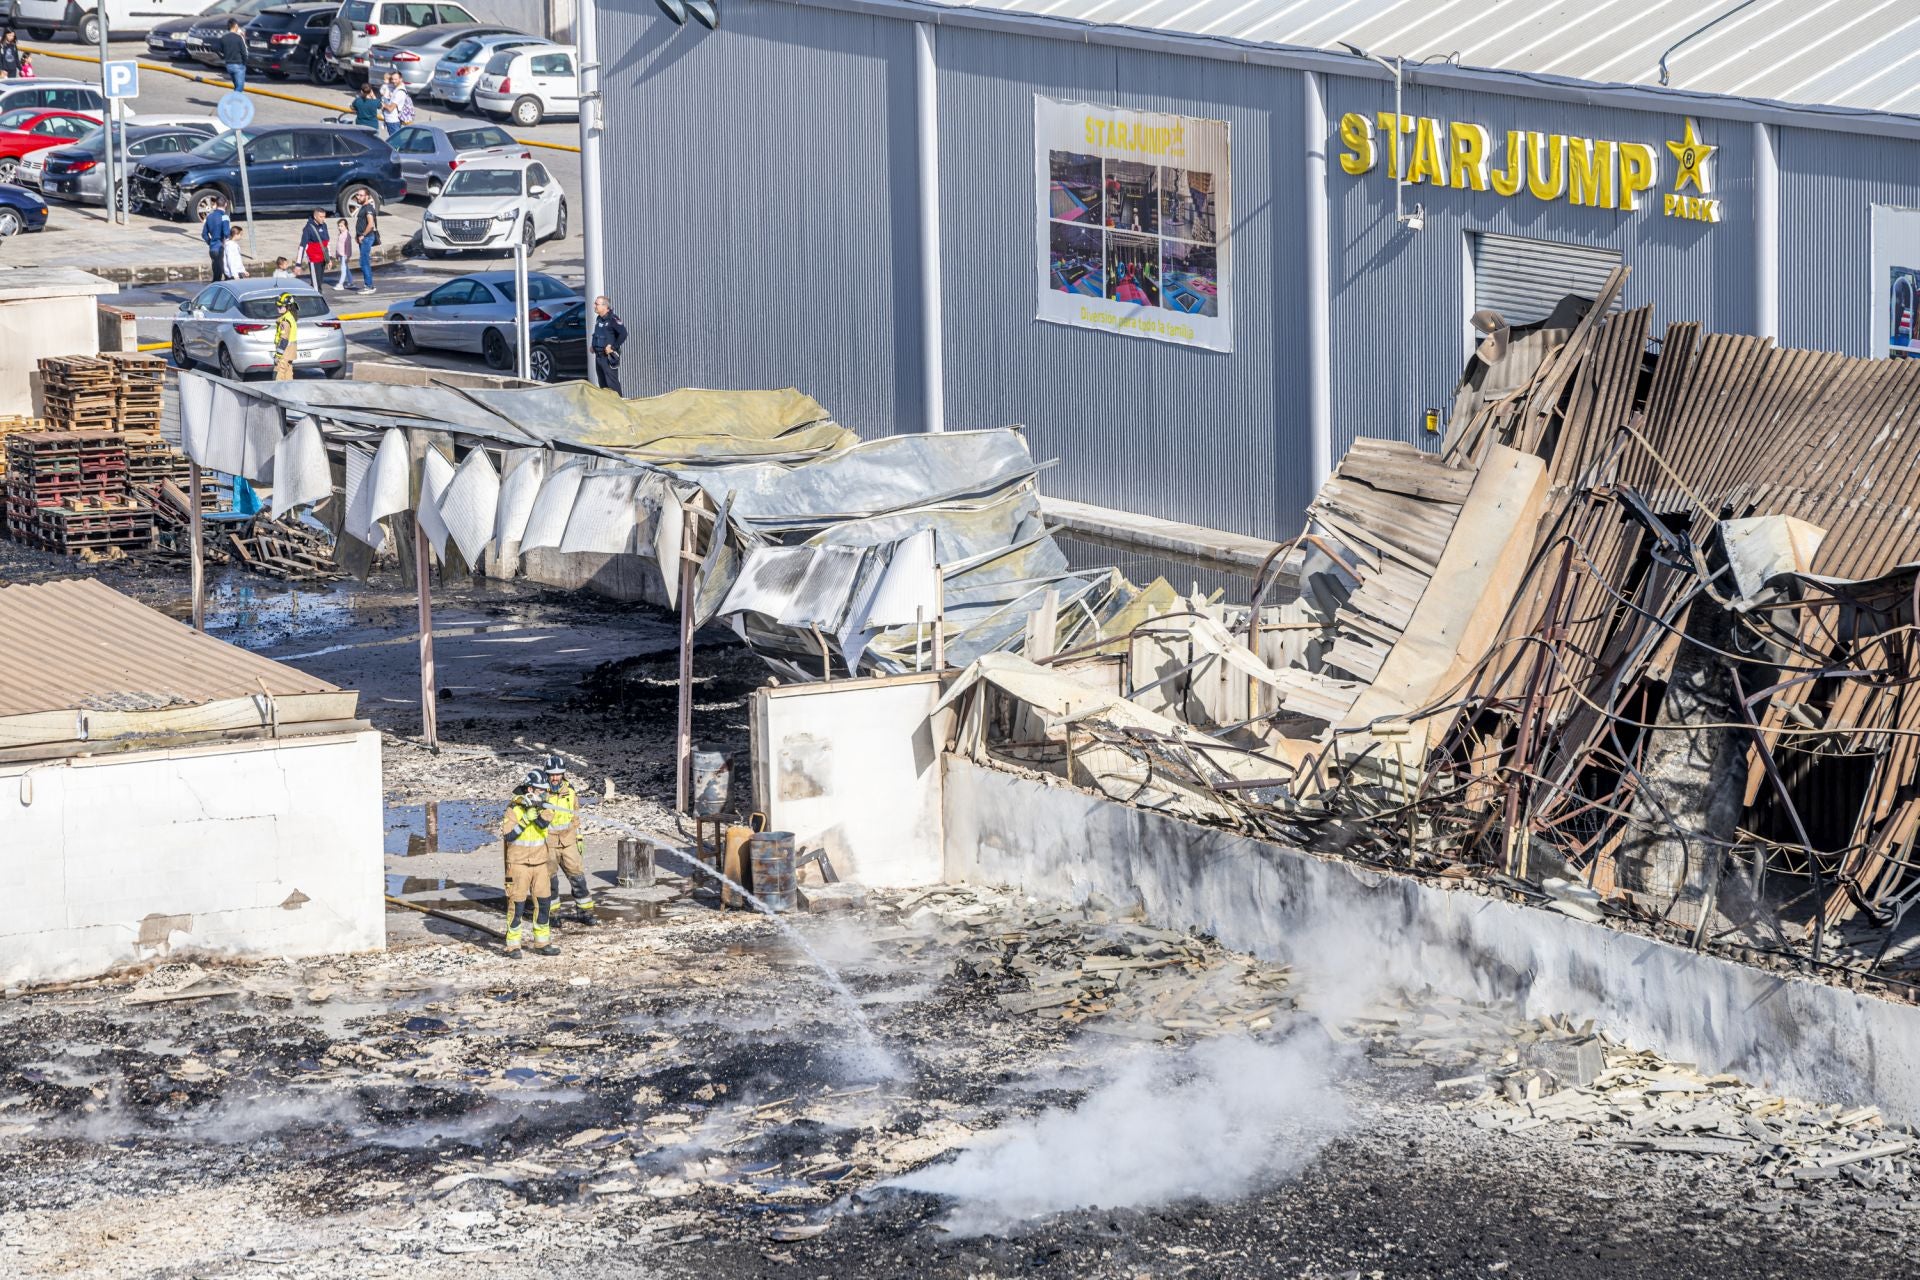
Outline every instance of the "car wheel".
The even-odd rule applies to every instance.
[[[534,380],[545,383],[555,382],[557,378],[557,364],[551,351],[544,345],[535,345],[530,355],[529,364],[531,376]]]
[[[17,165],[17,159],[10,157],[0,157],[0,183],[9,183],[13,181]]]
[[[522,96],[513,103],[510,114],[515,124],[529,128],[540,124],[544,116],[544,109],[539,99],[531,96]]]
[[[352,217],[362,192],[372,198],[376,215],[382,211],[377,194],[373,189],[362,183],[352,183],[340,190],[337,201],[337,207],[341,217]]]
[[[325,87],[334,85],[340,82],[342,77],[339,65],[331,57],[322,55],[313,59],[310,66],[310,79],[315,85]]]
[[[348,372],[348,366],[341,364],[324,370],[324,377],[330,380],[339,380],[345,377]]]
[[[235,366],[228,348],[223,342],[218,349],[218,366],[220,375],[224,378],[234,381],[243,380],[244,375]]]
[[[25,228],[25,222],[23,217],[18,211],[8,207],[0,207],[0,238],[7,238],[23,232]]]
[[[405,324],[394,324],[389,326],[388,333],[389,345],[396,354],[411,354],[418,350],[409,326]]]
[[[54,38],[55,32],[54,28],[40,27],[27,27],[26,31],[29,37],[37,41],[49,41]]]
[[[521,238],[525,251],[529,254],[533,253],[539,241],[533,216],[530,212],[525,218],[522,224],[522,234]]]
[[[568,222],[568,208],[564,199],[560,202],[558,210],[555,230],[551,238],[555,240],[564,240],[567,234]]]
[[[76,29],[77,38],[83,46],[98,46],[102,37],[102,21],[98,13],[87,13],[80,21]]]
[[[189,199],[188,214],[196,220],[204,220],[222,198],[222,192],[216,187],[204,187],[194,191]]]
[[[441,180],[434,178],[428,178],[426,185],[426,193],[429,200],[436,198],[441,194],[444,184]]]
[[[188,352],[183,334],[176,326],[171,332],[171,362],[176,369],[186,370],[195,367]]]
[[[483,355],[488,366],[496,370],[505,370],[512,366],[513,361],[511,352],[500,330],[489,328],[483,336]]]

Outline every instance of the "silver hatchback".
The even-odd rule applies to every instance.
[[[377,85],[383,82],[388,73],[398,73],[409,92],[416,95],[424,93],[439,62],[452,49],[477,36],[514,34],[511,29],[502,25],[463,23],[446,23],[423,27],[399,36],[391,41],[371,48],[368,55],[368,79]]]
[[[347,370],[344,332],[325,298],[300,281],[270,279],[230,281],[208,285],[190,300],[181,304],[171,327],[171,353],[174,366],[185,369],[201,364],[212,364],[223,377],[235,380],[272,372],[276,299],[283,291],[293,296],[297,318],[295,371],[319,369],[328,378],[341,378]]]

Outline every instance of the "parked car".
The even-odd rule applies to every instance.
[[[229,21],[239,21],[243,29],[258,13],[271,5],[276,0],[241,0],[233,9],[217,14],[206,14],[189,29],[183,41],[188,56],[193,60],[210,67],[219,67],[224,64],[219,45],[221,37],[225,35]]]
[[[421,28],[374,47],[369,53],[368,77],[376,83],[382,83],[389,72],[398,73],[409,92],[416,95],[424,94],[436,66],[449,50],[469,38],[485,35],[513,34],[512,29],[498,24],[448,23]]]
[[[513,271],[496,271],[460,276],[417,298],[390,306],[385,321],[389,343],[396,352],[407,353],[426,347],[481,353],[492,368],[505,369],[515,364],[515,284]],[[551,320],[568,305],[584,302],[579,292],[551,275],[528,273],[529,321],[536,326]]]
[[[475,23],[479,20],[462,5],[434,0],[346,0],[336,17],[329,38],[330,50],[343,72],[351,79],[364,80],[368,77],[370,52],[377,45],[387,43],[419,28],[448,23]]]
[[[530,252],[541,240],[565,238],[569,214],[563,190],[541,161],[526,159],[496,159],[462,167],[451,173],[423,216],[420,243],[429,257],[472,250],[511,252],[516,241],[524,243]]]
[[[99,122],[90,117],[73,112],[53,111],[30,107],[23,107],[0,113],[0,183],[11,183],[20,157],[58,142],[75,140],[100,127]]]
[[[216,0],[212,5],[188,16],[168,18],[148,29],[146,42],[149,53],[154,56],[171,60],[185,60],[189,57],[185,45],[185,37],[192,27],[209,18],[230,13],[245,0]]]
[[[42,230],[47,223],[48,209],[46,202],[36,193],[13,184],[0,184],[0,238],[6,238],[25,232]]]
[[[493,56],[500,52],[532,46],[548,46],[552,41],[518,33],[502,33],[471,38],[449,49],[435,67],[426,93],[429,98],[455,106],[464,106],[470,103],[476,82]]]
[[[144,34],[164,20],[195,15],[204,11],[213,0],[89,0],[85,7],[72,0],[14,0],[12,22],[34,40],[48,41],[56,31],[73,31],[82,45],[93,46],[99,43],[101,22],[103,17],[112,36]]]
[[[547,115],[578,116],[580,99],[577,53],[569,46],[530,47],[496,53],[477,80],[471,103],[476,110],[491,115],[505,115],[522,128],[537,126]]]
[[[532,159],[532,152],[498,125],[478,124],[451,128],[427,125],[406,126],[393,133],[388,140],[399,162],[410,195],[423,195],[430,200],[438,196],[447,178],[462,166],[493,159]]]
[[[297,318],[295,370],[320,369],[330,378],[339,378],[346,372],[344,334],[326,299],[306,284],[282,279],[226,281],[205,287],[193,298],[180,304],[171,328],[171,355],[175,367],[189,369],[200,363],[212,364],[223,377],[236,380],[273,369],[273,324],[278,314],[276,298],[282,292],[292,293]]]
[[[319,85],[329,85],[339,80],[339,71],[326,49],[332,21],[340,7],[338,0],[315,3],[277,3],[261,9],[245,28],[248,71],[278,78],[304,76]]]
[[[96,121],[104,119],[105,101],[97,86],[70,80],[0,80],[0,114],[26,107],[75,112],[91,115]]]
[[[245,146],[254,212],[296,211],[332,205],[344,215],[362,190],[371,192],[379,203],[404,199],[406,188],[390,146],[370,132],[349,126],[281,125],[250,131]],[[242,196],[233,133],[207,140],[188,153],[149,157],[132,170],[133,209],[150,211],[168,218],[204,217],[217,195],[237,204]]]
[[[106,167],[103,160],[108,140],[107,128],[98,128],[72,146],[44,153],[44,170],[39,181],[42,191],[50,198],[106,205]],[[152,156],[176,154],[190,149],[216,134],[210,126],[188,127],[173,126],[116,128],[113,140],[116,156],[125,153],[133,164]]]
[[[554,382],[567,378],[585,378],[587,368],[587,305],[582,301],[569,304],[552,313],[550,319],[533,322],[529,328],[530,349],[529,370],[534,379],[544,382]]]
[[[33,190],[41,189],[41,178],[47,158],[56,151],[73,144],[64,141],[48,145],[19,157],[16,162],[12,179],[14,184]],[[85,136],[75,142],[85,140]]]

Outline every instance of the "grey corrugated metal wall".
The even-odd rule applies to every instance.
[[[1874,318],[1882,313],[1884,285],[1872,281],[1871,205],[1920,206],[1920,144],[1863,135],[1846,135],[1799,129],[1781,129],[1779,139],[1781,247],[1780,292],[1780,341],[1785,345],[1835,350],[1862,356],[1884,354],[1884,344],[1875,340]]]
[[[1298,199],[1302,120],[1298,79],[1244,66],[945,27],[938,30],[947,413],[954,427],[1026,422],[1036,456],[1061,460],[1041,481],[1049,494],[1269,537],[1293,533],[1312,487],[1296,362],[1304,341]],[[1060,99],[1221,119],[1230,124],[1234,351],[1227,354],[1035,321],[1034,93]]]
[[[550,36],[548,0],[475,0],[467,6],[480,20],[510,25],[516,30],[540,36]]]
[[[1682,117],[1593,108],[1503,95],[1475,94],[1421,87],[1416,79],[1405,91],[1405,114],[1480,123],[1493,132],[1500,149],[1511,127],[1660,145],[1661,181],[1638,212],[1594,209],[1518,196],[1410,184],[1403,199],[1424,204],[1428,219],[1420,233],[1395,229],[1393,185],[1383,164],[1373,173],[1351,177],[1330,163],[1333,318],[1333,453],[1336,458],[1360,434],[1436,444],[1421,426],[1424,408],[1446,408],[1465,353],[1465,300],[1468,296],[1466,232],[1482,231],[1616,249],[1630,268],[1627,305],[1655,304],[1655,332],[1668,320],[1697,319],[1725,332],[1751,332],[1753,319],[1750,126],[1701,120],[1700,129],[1718,147],[1716,184],[1728,212],[1718,226],[1663,216],[1657,196],[1671,187],[1674,165],[1662,141],[1681,137]],[[1326,90],[1330,126],[1345,112],[1393,112],[1391,83],[1332,77]]]
[[[912,30],[907,24],[759,0],[726,0],[722,30],[674,26],[647,0],[623,0],[624,8],[599,10],[610,117],[604,147],[608,288],[633,334],[622,376],[628,393],[653,393],[685,385],[733,388],[794,385],[814,395],[844,424],[868,437],[921,429],[915,288],[917,265]]]

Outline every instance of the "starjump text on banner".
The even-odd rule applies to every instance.
[[[1220,351],[1231,351],[1231,317],[1229,131],[1225,122],[1059,101],[1035,96],[1035,157],[1037,200],[1038,319]]]

